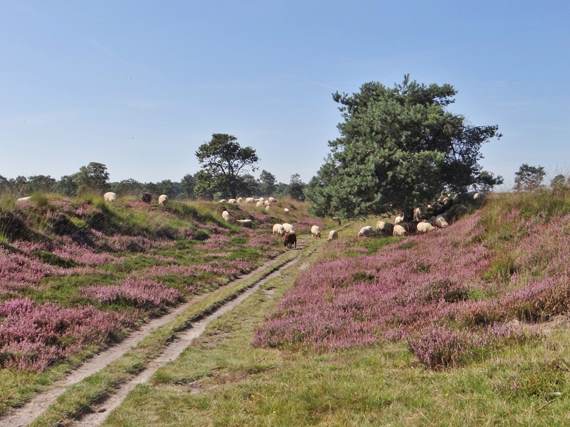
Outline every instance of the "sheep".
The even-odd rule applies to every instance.
[[[445,218],[441,215],[439,215],[434,219],[433,223],[436,227],[443,228],[447,227],[449,225]]]
[[[236,222],[245,227],[249,227],[249,228],[253,227],[253,221],[250,219],[241,219]]]
[[[283,235],[285,231],[283,225],[281,224],[275,224],[273,225],[272,234]]]
[[[286,232],[283,239],[285,247],[290,248],[296,247],[297,241],[296,234],[293,232]]]
[[[314,238],[321,238],[321,234],[320,227],[316,225],[312,225],[310,231],[311,233]]]
[[[413,213],[413,221],[419,222],[420,220],[421,222],[422,213],[421,209],[418,207],[419,208],[414,208]]]
[[[264,202],[265,198],[264,200],[264,197],[259,197],[258,201]]]
[[[422,221],[417,224],[417,232],[420,233],[426,233],[434,230],[434,228],[429,222],[425,221]]]
[[[402,226],[398,224],[396,224],[393,229],[393,236],[402,236],[406,235],[406,229]]]
[[[393,224],[386,222],[382,220],[379,220],[376,225],[376,231],[385,235],[391,235],[393,231]]]
[[[397,216],[396,216],[394,220],[394,224],[398,224],[403,222],[404,221],[404,217],[403,215],[399,215]]]
[[[237,203],[239,204],[243,202],[243,198],[242,197],[238,197],[237,199]]]
[[[288,213],[289,211],[289,209],[287,208],[285,208],[283,209],[285,213]]]
[[[328,239],[326,240],[330,241],[338,239],[338,234],[337,230],[332,230],[329,232]]]
[[[105,202],[110,203],[114,202],[117,198],[117,197],[116,193],[112,192],[106,192],[103,196]]]
[[[228,199],[227,203],[232,204],[236,204],[236,199],[234,198],[230,198],[232,199]]]
[[[152,200],[152,195],[149,193],[143,193],[141,200],[145,203],[150,204]]]
[[[246,203],[253,203],[255,201],[253,197],[247,197],[245,200]]]
[[[265,207],[265,212],[269,212],[270,210],[270,206],[268,205],[266,206]]]
[[[479,192],[475,192],[472,197],[474,199],[472,200],[477,200],[481,198],[481,194]]]
[[[22,197],[17,199],[16,202],[17,206],[19,204],[23,204],[31,200],[31,196],[25,196],[27,197]]]
[[[270,203],[274,203],[277,202],[276,198],[272,197],[269,197],[268,199]]]
[[[221,199],[220,198],[219,203],[225,203],[228,201],[225,199]]]
[[[257,201],[256,206],[256,207],[260,208],[258,207],[263,207],[264,205],[262,201]]]
[[[373,227],[371,226],[363,226],[359,231],[357,237],[368,237],[373,235],[374,233]]]
[[[289,233],[293,233],[295,232],[294,228],[291,224],[287,223],[283,223],[282,226],[283,224],[284,231]]]
[[[270,206],[271,204],[272,203],[268,200],[265,200],[264,203],[265,206]]]
[[[168,196],[164,194],[163,194],[159,196],[158,200],[158,204],[162,206],[166,205],[168,201]]]
[[[222,216],[225,221],[229,222],[230,218],[230,213],[226,210],[225,209],[222,213]]]

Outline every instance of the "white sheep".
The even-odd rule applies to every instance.
[[[399,215],[397,216],[396,216],[394,220],[394,224],[398,224],[403,222],[404,221],[404,217],[403,215]]]
[[[232,199],[228,199],[227,203],[232,204],[236,204],[236,199],[234,198],[230,198]]]
[[[363,226],[359,231],[357,237],[368,237],[373,235],[374,233],[373,227],[371,226]]]
[[[219,203],[226,203],[226,199],[221,199],[220,198]]]
[[[283,223],[285,224],[282,224],[285,232],[288,233],[293,233],[295,232],[294,228],[291,224],[287,223]]]
[[[238,197],[237,199],[237,203],[242,203],[243,202],[243,198],[242,197]]]
[[[256,203],[256,207],[262,207],[264,206],[263,201],[257,201]]]
[[[393,233],[394,236],[402,236],[406,235],[406,229],[402,226],[398,224],[397,224],[394,226]]]
[[[246,203],[252,203],[256,200],[252,197],[247,197],[245,200]]]
[[[441,215],[438,215],[433,222],[436,227],[443,228],[447,227],[449,225],[445,218]]]
[[[31,200],[31,196],[25,196],[27,197],[22,197],[17,199],[16,202],[16,204],[22,204],[26,203]]]
[[[158,200],[158,204],[162,206],[166,205],[168,201],[168,196],[164,194],[163,194],[159,196]]]
[[[387,235],[392,234],[393,228],[393,224],[386,222],[382,220],[379,220],[376,225],[376,231],[385,235]]]
[[[289,212],[289,208],[284,208],[284,212],[287,213]]]
[[[112,192],[106,192],[103,196],[105,202],[110,203],[114,202],[117,198],[117,197],[116,193]]]
[[[266,206],[265,207],[265,212],[269,212],[270,210],[270,206],[268,205]]]
[[[479,192],[475,192],[473,195],[473,200],[477,200],[480,199],[481,195]]]
[[[376,230],[379,231],[383,231],[386,226],[386,222],[382,220],[379,220],[376,224]]]
[[[259,197],[258,201],[262,201],[263,202],[265,200],[264,197]]]
[[[272,203],[268,200],[265,200],[264,203],[265,206],[270,206],[271,204]]]
[[[335,230],[331,230],[329,233],[328,238],[327,240],[329,241],[338,239],[338,232]]]
[[[284,228],[282,224],[275,224],[273,225],[272,234],[276,234],[281,235],[285,233]]]
[[[422,221],[417,224],[417,232],[420,233],[426,233],[434,230],[434,228],[429,222],[425,221]]]
[[[314,238],[320,238],[321,236],[321,234],[320,227],[316,225],[312,225],[310,231],[311,233]]]
[[[226,210],[225,209],[222,213],[222,216],[225,221],[229,222],[230,218],[230,213]]]
[[[270,197],[268,198],[269,202],[273,203],[277,202],[276,198],[272,197]]]

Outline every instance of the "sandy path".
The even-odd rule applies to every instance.
[[[281,274],[282,270],[286,269],[298,262],[299,258],[298,256],[275,271],[259,281],[236,298],[226,303],[209,315],[197,322],[193,323],[191,328],[180,334],[177,339],[167,346],[161,355],[148,364],[146,369],[141,372],[134,378],[120,387],[117,391],[98,407],[94,408],[94,412],[88,414],[73,425],[78,426],[96,426],[101,425],[112,411],[121,405],[131,391],[138,385],[148,382],[158,369],[168,363],[178,358],[182,353],[194,340],[202,335],[209,324],[237,306],[259,289],[264,283]]]
[[[193,299],[177,307],[167,314],[161,317],[152,320],[139,329],[132,333],[120,343],[109,348],[96,355],[71,372],[64,378],[54,383],[45,391],[38,394],[23,406],[12,411],[0,419],[0,427],[16,427],[25,426],[31,423],[56,401],[58,397],[64,393],[67,388],[94,374],[122,356],[155,330],[173,320],[192,305],[196,303],[198,299]],[[247,291],[238,298],[222,306],[215,312],[201,321],[194,323],[192,328],[187,333],[192,333],[199,328],[201,323],[212,316],[217,315],[218,311],[225,310],[226,305],[233,304],[237,301],[243,301],[242,296],[252,294]],[[235,280],[245,280],[264,270],[275,262],[277,258],[261,266],[255,270]],[[173,351],[169,346],[162,355],[155,361],[151,362],[151,366],[162,357],[168,357],[169,351]],[[278,268],[276,272],[290,264],[290,262]],[[182,334],[180,339],[187,339],[186,334]],[[259,284],[270,276],[266,276]]]

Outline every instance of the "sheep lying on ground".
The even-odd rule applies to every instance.
[[[275,224],[273,225],[272,234],[274,234],[283,235],[285,231],[283,225],[281,224]]]
[[[311,233],[314,238],[321,238],[321,234],[320,227],[316,225],[312,225],[310,231]]]
[[[359,231],[357,237],[368,237],[373,235],[374,233],[373,227],[371,226],[363,226]]]
[[[327,240],[329,241],[338,239],[338,232],[335,230],[331,230],[329,233],[328,238]]]
[[[444,228],[448,226],[449,225],[446,219],[441,215],[439,215],[432,221],[435,226],[440,228]]]
[[[285,232],[288,233],[293,233],[295,232],[294,228],[291,224],[287,223],[283,223],[282,225]]]
[[[247,227],[251,228],[253,225],[253,221],[250,219],[241,219],[236,222],[245,227]]]
[[[398,224],[395,224],[393,230],[393,235],[396,236],[404,236],[406,233],[406,229],[402,226]]]
[[[230,218],[230,213],[226,210],[225,209],[222,213],[222,216],[224,220],[229,222]]]
[[[117,198],[117,197],[116,193],[112,192],[107,192],[103,195],[104,201],[109,203],[114,202]]]
[[[426,233],[434,230],[434,228],[429,222],[425,221],[422,221],[417,224],[417,232],[420,233]]]
[[[294,232],[286,232],[284,236],[284,246],[288,248],[291,248],[296,247],[297,240],[296,235]]]
[[[284,212],[287,213],[289,212],[289,209],[288,208],[284,208]]]
[[[158,200],[158,204],[162,206],[166,205],[168,201],[168,196],[164,194],[163,194],[159,196]]]

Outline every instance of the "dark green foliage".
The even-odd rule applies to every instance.
[[[260,184],[260,193],[265,196],[269,196],[274,194],[276,189],[276,177],[272,174],[266,170],[262,170],[260,176],[259,180]]]
[[[87,192],[91,191],[102,192],[108,189],[109,174],[106,165],[96,162],[92,162],[87,165],[80,168],[79,172],[74,176],[74,180],[77,185],[79,192]]]
[[[446,107],[453,102],[456,91],[452,85],[425,85],[411,80],[406,76],[403,82],[391,88],[377,82],[365,83],[359,91],[351,95],[335,93],[332,98],[339,104],[344,121],[338,125],[341,137],[329,142],[331,153],[305,193],[312,202],[316,213],[348,217],[402,210],[409,216],[413,207],[432,201],[443,190],[462,192],[471,187],[481,186],[488,188],[502,180],[482,170],[478,162],[482,156],[480,150],[483,143],[500,136],[497,126],[468,126],[463,116],[451,113]]]
[[[515,191],[532,191],[536,190],[541,187],[545,174],[544,168],[541,166],[531,166],[525,163],[521,165],[519,169],[515,174]]]
[[[305,198],[304,192],[306,185],[302,180],[299,174],[293,174],[291,177],[290,183],[288,188],[289,196],[297,200],[303,201]]]

